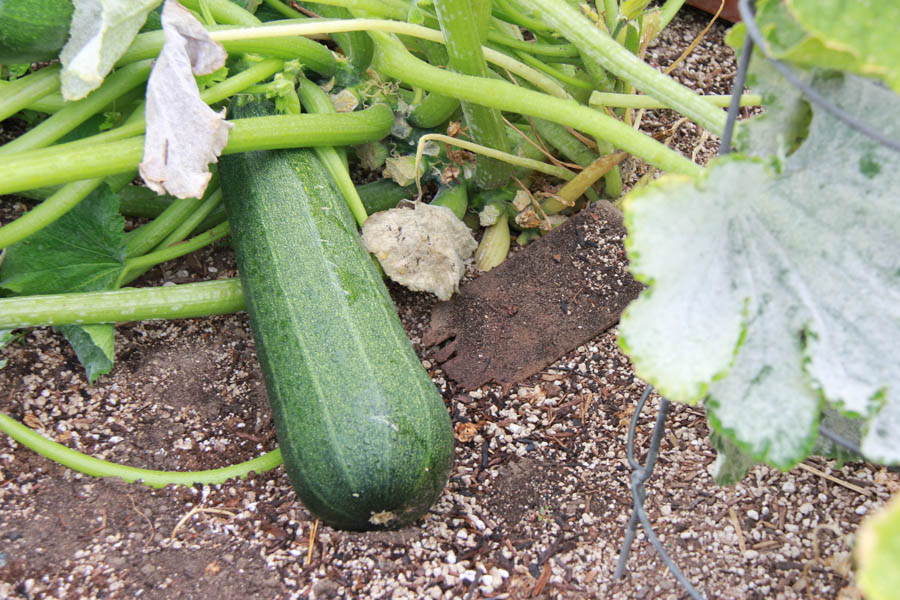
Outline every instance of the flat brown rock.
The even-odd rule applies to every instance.
[[[512,256],[497,268],[462,286],[457,297],[433,307],[430,326],[423,339],[426,346],[442,345],[433,355],[448,376],[466,389],[474,389],[490,381],[501,383],[518,382],[540,371],[563,355],[590,340],[617,322],[623,309],[639,293],[641,286],[627,271],[623,242],[625,235],[621,214],[609,203],[599,202],[581,212],[553,231]]]

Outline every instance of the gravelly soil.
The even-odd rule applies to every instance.
[[[461,392],[434,366],[421,345],[432,299],[393,289],[398,308],[412,340],[445,397],[457,431],[456,461],[447,489],[427,517],[415,527],[396,532],[348,533],[319,528],[296,500],[282,469],[219,486],[157,489],[91,478],[60,468],[4,437],[0,440],[0,598],[683,598],[685,594],[639,532],[623,582],[611,579],[631,505],[625,447],[626,427],[644,386],[634,375],[611,330],[562,358],[554,366],[519,384]],[[91,387],[63,339],[46,328],[26,332],[24,343],[3,351],[10,364],[0,371],[0,410],[75,448],[106,459],[154,469],[206,469],[249,459],[276,445],[246,317],[237,315],[175,322],[150,322],[118,326],[117,367]],[[838,466],[816,458],[786,474],[761,466],[735,487],[717,488],[707,471],[715,456],[708,443],[705,416],[700,408],[673,407],[656,472],[648,484],[648,513],[666,547],[687,576],[708,598],[854,598],[850,554],[856,524],[900,488],[898,475],[864,462]],[[676,76],[707,93],[728,93],[734,60],[720,44],[724,28],[716,26]],[[150,272],[143,282],[154,285],[235,276],[233,257],[226,248],[217,248]],[[686,12],[651,51],[651,61],[666,66],[706,23],[700,13]],[[671,131],[672,147],[705,161],[715,150],[716,140],[684,122]],[[658,110],[644,115],[643,128],[667,136],[677,118]],[[654,397],[641,420],[638,444],[643,447],[658,402]],[[6,202],[4,218],[22,208]],[[632,165],[631,182],[644,171],[640,165]]]

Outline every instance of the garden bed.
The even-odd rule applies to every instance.
[[[99,480],[68,471],[4,438],[0,439],[0,597],[296,598],[680,598],[686,595],[639,532],[623,582],[611,579],[632,505],[624,440],[633,408],[644,387],[617,346],[615,330],[608,331],[523,382],[464,392],[447,379],[422,346],[433,298],[393,289],[404,325],[447,402],[457,435],[455,462],[448,487],[426,518],[415,527],[395,532],[347,533],[316,526],[294,495],[283,469],[218,486],[156,490],[115,480]],[[245,315],[119,325],[116,368],[92,387],[65,340],[48,329],[28,331],[25,343],[2,351],[9,363],[0,372],[0,410],[64,443],[101,458],[154,469],[208,469],[250,459],[277,445]],[[879,466],[812,459],[787,474],[761,465],[733,488],[716,487],[708,471],[714,458],[702,409],[678,405],[671,412],[656,471],[648,485],[647,511],[668,551],[687,576],[707,598],[833,598],[852,593],[850,549],[857,523],[900,488],[900,477]],[[722,42],[725,27],[717,23],[674,75],[688,86],[708,93],[729,94],[734,68],[733,54]],[[219,246],[149,271],[140,284],[158,285],[235,276],[232,252]],[[687,156],[704,163],[715,153],[717,140],[668,111],[650,111],[641,126]],[[669,65],[706,24],[708,15],[686,8],[647,53],[655,67]],[[638,444],[645,444],[659,399],[653,398],[639,426]],[[631,184],[644,172],[644,165],[632,163],[625,172]],[[25,205],[5,201],[4,222]]]

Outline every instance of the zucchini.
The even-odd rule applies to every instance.
[[[0,63],[31,63],[55,59],[67,40],[73,9],[72,0],[1,0],[0,5]]]
[[[443,401],[413,350],[378,270],[361,244],[353,218],[312,148],[258,151],[221,157],[218,168],[247,308],[287,473],[300,499],[312,514],[334,528],[357,530],[400,527],[421,517],[438,497],[446,481],[452,460],[453,440],[449,417]],[[269,109],[255,102],[236,108],[236,116],[248,117]]]

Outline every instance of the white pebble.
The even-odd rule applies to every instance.
[[[796,487],[794,483],[791,481],[786,481],[782,486],[782,492],[787,493],[793,493],[796,491]]]

